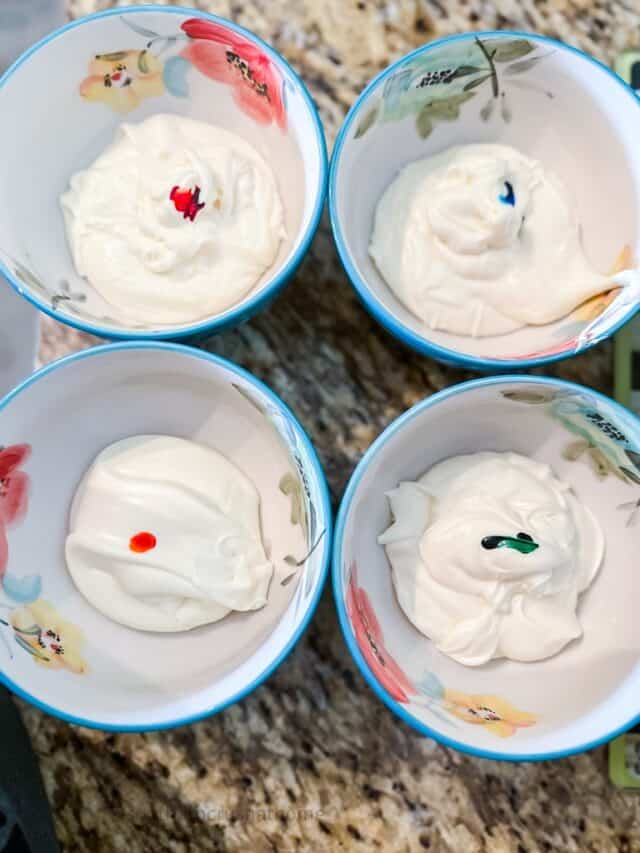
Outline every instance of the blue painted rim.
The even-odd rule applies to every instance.
[[[157,331],[121,330],[107,328],[97,324],[82,321],[59,312],[24,287],[0,259],[0,272],[20,295],[44,313],[67,325],[100,337],[115,340],[176,340],[206,334],[216,334],[230,327],[240,325],[269,304],[278,294],[293,275],[305,256],[318,227],[324,204],[327,189],[328,159],[323,127],[315,104],[303,80],[277,51],[252,32],[224,18],[193,8],[149,4],[112,8],[74,20],[44,37],[23,53],[0,77],[0,89],[8,83],[13,73],[35,53],[51,41],[80,26],[107,17],[143,13],[165,13],[198,18],[220,24],[241,35],[260,47],[300,91],[314,124],[319,164],[319,179],[315,188],[316,200],[307,228],[300,239],[298,247],[284,267],[263,289],[245,304],[186,328],[168,328]]]
[[[379,699],[402,720],[423,735],[431,738],[444,745],[473,756],[490,759],[512,761],[541,761],[565,757],[592,749],[609,741],[640,723],[640,711],[623,725],[593,740],[568,749],[545,753],[511,753],[480,749],[444,735],[415,718],[382,687],[370,668],[358,646],[350,624],[345,604],[346,593],[342,583],[342,558],[345,526],[353,499],[362,478],[372,460],[387,442],[410,421],[425,410],[452,396],[481,387],[511,383],[551,386],[590,395],[615,411],[625,423],[634,423],[640,436],[640,419],[627,409],[607,396],[578,384],[557,379],[516,374],[476,379],[452,386],[426,398],[402,414],[387,427],[368,449],[350,478],[339,509],[334,536],[332,564],[332,581],[335,605],[343,635],[350,652],[361,673]]]
[[[134,341],[101,345],[60,358],[35,372],[0,401],[0,413],[8,406],[12,400],[29,387],[52,372],[62,369],[76,361],[117,351],[142,350],[170,351],[178,355],[208,361],[247,381],[271,401],[292,425],[311,462],[310,472],[317,482],[321,498],[321,526],[327,531],[323,539],[320,577],[315,593],[308,603],[306,613],[290,639],[271,664],[262,671],[252,682],[225,701],[188,716],[156,724],[119,725],[70,715],[40,700],[19,686],[0,669],[0,682],[18,696],[43,711],[71,723],[104,731],[125,732],[137,732],[161,730],[189,724],[219,712],[246,697],[271,675],[287,657],[300,639],[306,629],[320,599],[326,580],[331,549],[332,513],[328,487],[323,469],[311,440],[293,413],[268,386],[244,369],[219,356],[183,345],[164,342]]]
[[[332,153],[329,176],[329,212],[334,238],[341,261],[349,279],[365,307],[382,326],[405,344],[422,354],[443,362],[474,370],[499,372],[517,369],[525,370],[570,358],[577,354],[572,351],[528,359],[488,359],[456,351],[432,342],[416,333],[394,316],[375,296],[353,262],[343,231],[337,207],[337,188],[341,153],[352,123],[371,93],[388,77],[410,60],[444,44],[479,38],[519,37],[549,45],[578,55],[609,75],[629,94],[635,109],[640,108],[640,101],[632,88],[610,68],[583,51],[552,38],[531,33],[515,31],[483,31],[454,35],[433,41],[405,55],[382,71],[366,86],[350,109],[340,129]],[[640,309],[640,303],[629,311],[610,331],[607,338],[611,337],[625,325]],[[602,341],[595,341],[584,346],[579,353],[583,353]]]

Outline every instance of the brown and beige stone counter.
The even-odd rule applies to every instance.
[[[534,853],[576,851],[635,853],[640,850],[640,798],[617,791],[607,781],[605,748],[555,763],[513,765],[465,757],[423,738],[394,717],[374,696],[354,666],[339,633],[329,587],[303,640],[274,676],[243,702],[197,725],[149,735],[111,735],[72,727],[21,704],[42,768],[63,850],[191,853],[195,851],[330,851],[339,850],[430,851],[434,853]],[[365,313],[344,276],[325,220],[300,271],[274,306],[245,326],[213,340],[209,347],[253,371],[289,403],[310,432],[324,464],[336,504],[353,467],[373,438],[398,414],[420,398],[472,374],[443,367],[400,346]],[[305,78],[320,108],[330,145],[349,105],[369,78],[388,63],[426,40],[462,30],[492,28],[535,30],[562,38],[607,61],[640,39],[640,0],[269,0],[201,0],[193,5],[233,18],[272,43]],[[606,391],[611,387],[611,351],[605,346],[558,368],[556,373]],[[90,344],[92,340],[47,320],[44,324],[43,361]],[[69,5],[73,16],[114,4],[105,0],[76,0]]]

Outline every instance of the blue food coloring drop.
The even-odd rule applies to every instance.
[[[515,196],[512,184],[508,181],[505,181],[504,183],[505,191],[503,195],[499,195],[499,199],[502,203],[510,205],[515,207]]]

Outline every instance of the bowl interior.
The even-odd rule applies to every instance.
[[[0,178],[11,203],[0,211],[0,258],[21,288],[40,305],[56,311],[61,318],[100,327],[107,334],[129,331],[140,334],[163,326],[125,323],[115,306],[108,304],[76,273],[67,244],[59,199],[72,174],[89,166],[111,141],[117,126],[123,121],[137,123],[155,113],[173,113],[214,124],[242,136],[262,154],[274,171],[285,211],[286,238],[273,265],[240,303],[217,317],[220,321],[250,304],[289,264],[310,233],[323,189],[324,154],[315,115],[300,83],[276,53],[234,25],[193,10],[146,10],[137,8],[118,10],[71,24],[22,60],[0,85],[0,109],[3,115],[21,115],[19,133],[4,134],[0,142]],[[248,58],[253,64],[266,65],[278,91],[260,122],[242,106],[243,84],[240,75],[219,81],[203,59],[198,67],[180,54],[197,42]],[[110,64],[125,63],[132,80],[126,91],[128,99],[114,85],[105,88],[102,73]],[[215,29],[201,39],[188,36],[182,25],[196,35],[198,23]],[[165,328],[188,330],[203,323],[199,317],[193,323]],[[99,68],[90,66],[97,54],[104,58]]]
[[[256,684],[288,648],[309,615],[323,580],[328,534],[305,562],[305,557],[327,528],[325,484],[309,443],[297,423],[269,391],[251,381],[245,373],[193,350],[126,345],[90,351],[45,370],[11,397],[0,413],[3,446],[29,444],[32,453],[22,468],[31,482],[25,520],[8,529],[9,559],[0,590],[0,656],[2,672],[13,687],[57,712],[99,726],[161,726],[195,716],[223,705]],[[111,442],[143,432],[186,437],[221,451],[251,478],[260,492],[263,538],[275,568],[267,605],[257,612],[232,614],[215,624],[176,634],[145,633],[128,629],[101,615],[78,593],[65,567],[64,548],[70,503],[81,476],[97,453]],[[58,631],[66,639],[68,655],[50,663],[39,661],[14,629],[16,618]],[[291,566],[292,557],[303,562],[300,569]]]
[[[530,378],[486,380],[455,388],[416,407],[387,430],[351,483],[336,543],[337,594],[348,641],[366,675],[386,701],[406,719],[463,748],[526,757],[579,749],[629,723],[638,713],[640,641],[634,602],[640,590],[635,556],[640,528],[640,513],[632,515],[635,503],[640,500],[640,421],[617,405],[581,387],[564,383]],[[415,479],[442,458],[480,450],[516,451],[548,463],[600,520],[606,539],[606,558],[593,584],[581,597],[578,612],[585,634],[554,657],[533,664],[498,660],[477,668],[466,667],[443,655],[408,621],[395,598],[387,556],[376,538],[391,521],[385,493],[403,480]],[[492,707],[496,721],[479,719],[478,706]]]
[[[612,72],[575,50],[541,37],[508,33],[457,36],[424,48],[399,62],[371,86],[348,119],[333,162],[332,189],[333,218],[339,245],[350,276],[383,320],[414,345],[433,345],[442,348],[441,357],[458,353],[475,358],[513,361],[572,350],[579,331],[605,307],[602,298],[574,311],[572,315],[543,327],[529,327],[509,334],[475,339],[429,329],[399,302],[384,281],[368,254],[375,206],[386,188],[404,165],[458,144],[497,142],[510,145],[539,160],[562,179],[575,200],[586,254],[598,271],[606,273],[616,268],[623,250],[627,261],[637,256],[640,243],[640,163],[635,155],[637,135],[640,131],[640,108],[634,95]],[[493,73],[479,43],[494,56]],[[561,283],[547,282],[551,288]]]

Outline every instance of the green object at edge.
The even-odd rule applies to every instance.
[[[626,789],[636,789],[640,791],[640,731],[628,733],[613,740],[609,745],[609,775],[611,780],[616,786]]]

